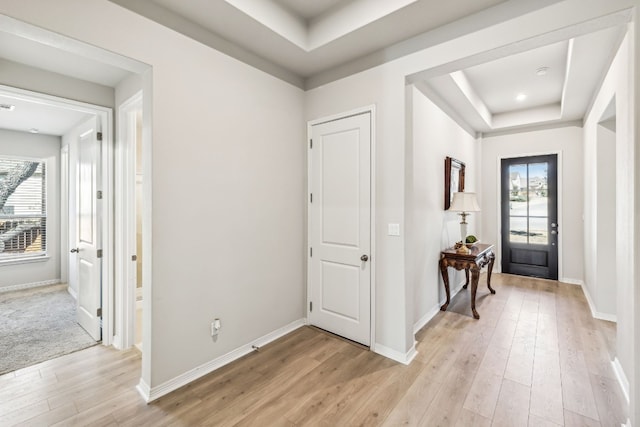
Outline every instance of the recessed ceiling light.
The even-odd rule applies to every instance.
[[[35,128],[32,128],[28,131],[31,133],[35,134],[39,133],[39,130]]]
[[[0,104],[0,110],[11,111],[12,111],[15,109],[15,105],[7,104]]]
[[[517,101],[520,102],[524,101],[527,97],[527,95],[523,93],[521,93],[517,95],[516,98]]]
[[[547,74],[550,68],[545,66],[543,67],[541,67],[536,70],[536,74],[539,76],[543,76]]]

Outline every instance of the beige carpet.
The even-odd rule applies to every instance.
[[[56,285],[33,289],[0,294],[0,374],[6,373],[66,354],[74,352],[97,344],[76,322],[76,302],[66,289],[66,285]]]

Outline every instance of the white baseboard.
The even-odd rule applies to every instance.
[[[424,327],[429,321],[435,317],[440,310],[440,305],[435,305],[437,306],[432,307],[425,315],[414,324],[413,331],[414,335]]]
[[[70,295],[75,299],[77,300],[77,292],[69,286],[67,286],[67,290]]]
[[[27,289],[45,286],[59,284],[61,283],[61,279],[57,278],[59,279],[54,279],[45,281],[29,283],[9,286],[0,288],[0,293],[8,292]]]
[[[581,286],[584,294],[587,300],[592,316],[597,319],[614,322],[617,323],[617,316],[612,314],[598,312],[595,308],[595,305],[592,299],[587,286],[583,284]]]
[[[136,387],[137,390],[146,402],[149,403],[150,401],[150,395],[151,393],[149,385],[141,378],[137,386]]]
[[[585,285],[583,280],[579,279],[567,278],[560,278],[559,281],[563,283],[571,284],[576,285],[583,286]]]
[[[630,403],[629,386],[629,382],[617,356],[611,363],[615,374],[624,396],[628,406]]]
[[[376,353],[405,365],[409,365],[417,355],[417,351],[415,347],[415,341],[412,346],[406,353],[402,353],[378,343],[375,344],[372,350]]]
[[[254,351],[254,347],[260,347],[269,343],[307,324],[305,319],[299,319],[283,327],[261,337],[226,354],[188,371],[176,377],[157,386],[151,388],[141,380],[137,388],[140,393],[147,402],[152,402],[163,396],[212,372]]]
[[[433,307],[422,317],[414,324],[413,331],[414,335],[428,323],[432,319],[437,315],[440,310],[440,307],[446,302],[446,298],[445,300],[440,301],[439,304]],[[450,299],[453,299],[462,289],[465,283],[461,281],[456,288],[451,290]]]

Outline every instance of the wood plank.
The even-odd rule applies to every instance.
[[[530,394],[530,387],[524,385],[505,378],[502,382],[502,386],[500,392],[493,419],[492,426],[499,427],[527,427],[528,423]]]
[[[569,410],[564,410],[564,427],[601,427],[601,423],[598,421],[575,413]]]
[[[548,351],[541,348],[536,348],[535,353],[530,408],[530,413],[540,418],[559,425],[563,425],[564,421],[564,417],[561,373],[560,368],[559,353],[552,351]]]
[[[625,404],[623,395],[617,380],[597,375],[591,374],[590,377],[600,421],[604,425],[621,425],[625,424],[629,414]]]

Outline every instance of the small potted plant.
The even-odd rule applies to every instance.
[[[478,241],[477,237],[473,235],[468,235],[465,240],[465,244],[467,248],[471,249]]]

